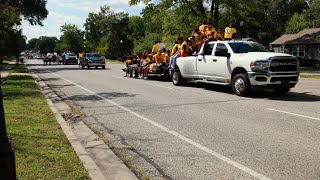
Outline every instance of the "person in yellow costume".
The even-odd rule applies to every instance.
[[[206,30],[206,37],[211,41],[215,41],[217,38],[217,33],[215,29],[216,28],[214,28],[212,23],[208,23],[208,26]]]
[[[141,66],[139,70],[139,77],[142,78],[144,74],[144,70],[147,68],[148,68],[150,60],[146,54],[143,54],[140,62],[140,66]]]
[[[178,51],[179,49],[180,44],[176,41],[175,42],[175,43],[173,47],[171,52],[171,56],[175,55]]]
[[[223,33],[223,29],[221,28],[219,28],[216,36],[217,40],[221,40],[219,41],[223,40],[224,34]]]
[[[162,50],[158,50],[157,54],[155,55],[154,56],[154,60],[156,64],[161,64],[166,62],[165,58],[161,51]]]
[[[206,34],[207,24],[207,20],[204,20],[202,25],[199,26],[199,30],[202,35],[205,35]]]
[[[235,28],[233,28],[232,24],[229,24],[229,27],[226,27],[225,30],[224,38],[225,40],[229,40],[233,39],[236,33],[237,32]]]
[[[189,54],[189,47],[190,43],[189,45],[189,40],[184,41],[181,45],[181,50],[180,48],[181,56],[182,57],[187,57]]]

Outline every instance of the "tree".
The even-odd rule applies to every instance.
[[[315,27],[320,27],[320,0],[310,0],[310,3],[309,8],[306,12],[306,17],[309,21],[309,23],[313,26],[311,27],[317,28]]]
[[[78,53],[82,51],[84,47],[83,37],[83,33],[76,25],[72,24],[65,24],[60,27],[60,31],[62,32],[62,36],[60,38],[61,42],[57,45],[59,50],[62,52],[66,51],[70,51],[76,53]]]
[[[102,54],[107,56],[107,58],[115,59],[131,53],[133,46],[133,39],[136,38],[131,35],[136,33],[129,29],[129,24],[130,20],[128,14],[123,12],[117,13],[111,10],[109,6],[101,6],[99,13],[90,13],[86,19],[85,28],[85,33],[86,41],[93,50],[98,50]]]
[[[21,23],[22,17],[27,20],[33,25],[42,25],[42,21],[47,17],[48,13],[45,6],[46,6],[47,0],[0,0],[1,4],[0,5],[1,12],[0,10],[0,56],[9,55],[13,55],[12,53],[17,51],[21,51],[23,46],[18,46],[14,44],[20,44],[20,40],[24,40],[25,39],[22,35],[20,27]],[[10,42],[15,38],[18,42],[14,43]]]
[[[307,20],[305,14],[301,14],[295,13],[287,24],[285,33],[288,34],[294,34],[299,32],[306,28],[310,27],[310,23]]]

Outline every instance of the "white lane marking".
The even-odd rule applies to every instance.
[[[168,89],[173,90],[173,88],[165,86],[157,85],[155,85],[155,86]]]
[[[309,116],[302,115],[290,112],[278,110],[270,108],[267,108],[268,110],[273,111],[279,112],[283,113],[297,116],[311,119],[315,120],[320,121],[320,118],[313,117]]]
[[[113,76],[112,74],[112,77],[120,79],[123,77]]]
[[[59,75],[54,73],[51,73],[58,77],[90,93],[110,103],[119,108],[124,110],[141,119],[153,125],[170,134],[194,146],[203,151],[208,153],[225,162],[249,174],[252,176],[257,178],[261,180],[271,180],[271,179],[247,167],[235,161],[231,160],[231,159],[220,154],[192,140],[168,128],[149,119],[125,107],[120,105],[113,101],[107,99],[102,96],[98,95],[92,91],[67,79],[66,79]]]

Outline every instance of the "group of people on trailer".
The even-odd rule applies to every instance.
[[[151,52],[145,51],[142,53],[137,53],[137,55],[132,56],[128,56],[126,62],[126,68],[122,70],[127,73],[125,76],[133,76],[140,78],[148,78],[149,74],[169,74],[170,69],[174,68],[176,61],[178,57],[184,57],[194,55],[199,52],[202,45],[210,41],[214,41],[229,40],[233,39],[237,31],[231,24],[223,30],[221,27],[217,30],[213,27],[213,23],[209,23],[205,20],[199,27],[194,29],[190,37],[186,39],[182,37],[177,37],[174,45],[171,51],[164,48],[161,49],[158,44],[154,45]]]
[[[51,65],[51,63],[54,63],[61,64],[61,56],[59,55],[60,54],[55,52],[53,53],[48,52],[43,59],[44,65],[49,65],[47,64]]]

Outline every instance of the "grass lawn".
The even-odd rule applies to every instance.
[[[122,61],[114,60],[106,59],[105,63],[106,61],[106,63],[115,64],[123,64],[123,62]]]
[[[303,78],[307,78],[320,79],[320,74],[318,75],[312,75],[304,74],[300,74],[300,77]]]
[[[13,65],[11,71],[9,72],[14,73],[28,73],[29,71],[25,65],[24,64],[20,64],[17,66],[18,65]]]
[[[7,126],[8,133],[16,156],[17,178],[20,179],[89,179],[88,173],[84,168],[81,162],[72,148],[55,118],[55,117],[47,103],[44,96],[40,91],[34,80],[31,76],[16,76],[12,75],[7,77],[6,81],[3,84],[3,91],[6,95],[4,102]]]

